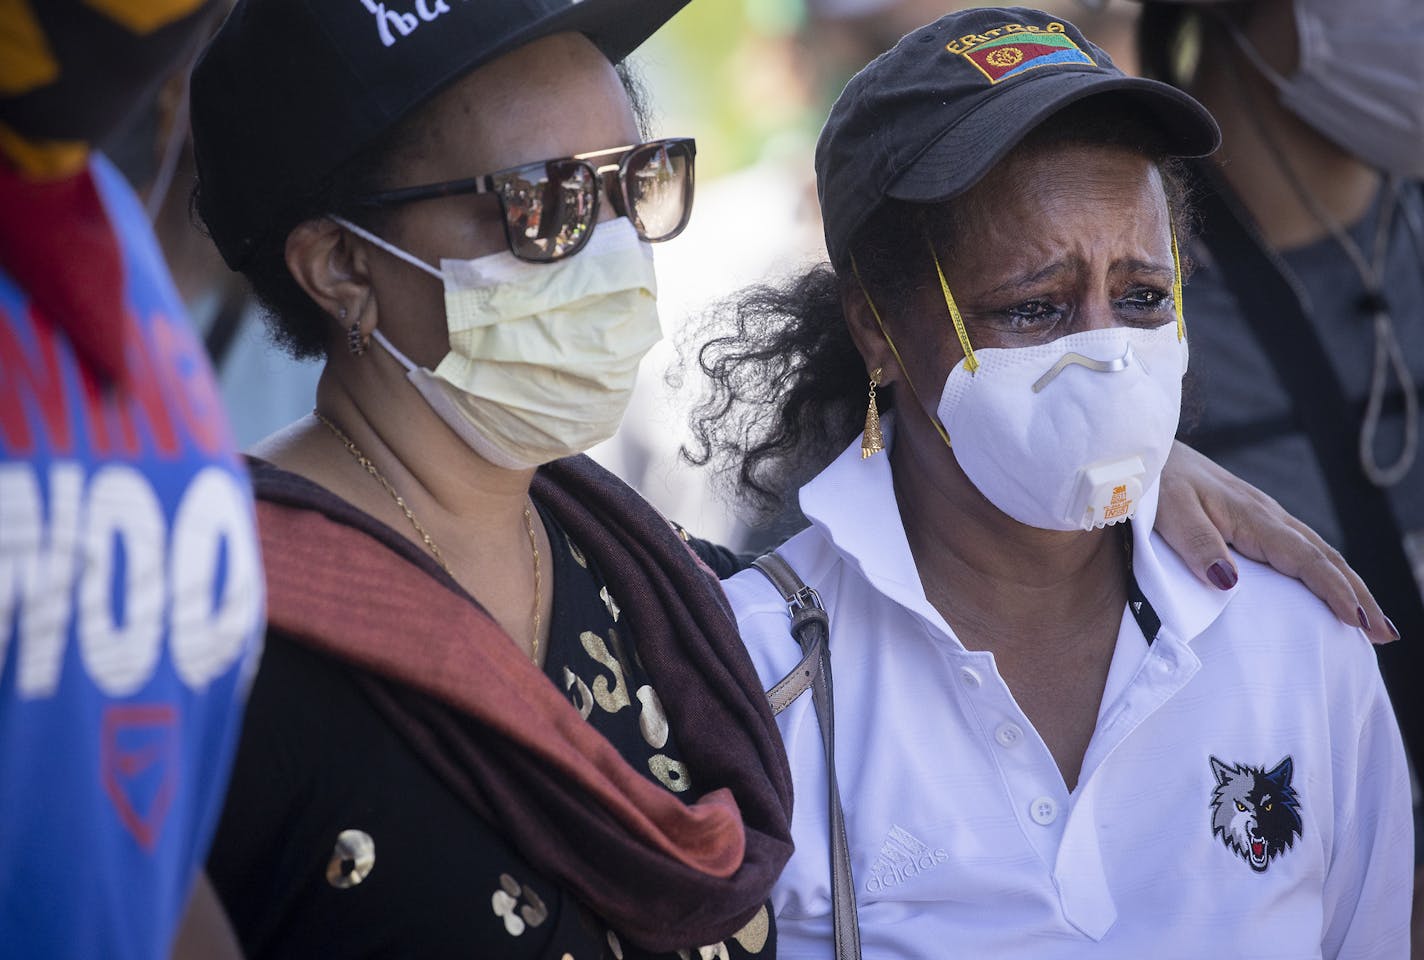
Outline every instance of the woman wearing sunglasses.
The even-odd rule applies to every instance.
[[[270,625],[227,806],[208,867],[249,956],[622,957],[657,955],[769,956],[776,944],[765,899],[789,854],[790,782],[774,722],[709,565],[729,573],[729,556],[683,536],[622,483],[579,454],[618,428],[639,360],[659,335],[649,243],[675,237],[690,214],[695,149],[689,139],[643,141],[615,64],[677,10],[685,0],[450,2],[443,0],[240,0],[193,74],[192,105],[201,215],[228,264],[244,273],[270,309],[274,336],[297,355],[325,361],[313,414],[259,445],[253,467],[269,587]],[[1304,567],[1313,549],[1273,513],[1251,535],[1278,545],[1279,562]],[[1312,568],[1354,616],[1354,586],[1328,563]],[[1224,482],[1197,468],[1182,501],[1219,498]]]
[[[222,253],[272,310],[275,335],[297,355],[326,358],[313,415],[263,443],[253,470],[271,595],[268,641],[209,870],[248,956],[641,956],[718,943],[730,957],[769,954],[775,947],[765,898],[788,853],[789,778],[768,710],[714,578],[680,533],[617,480],[576,455],[615,432],[642,355],[659,337],[650,244],[680,233],[691,209],[695,147],[688,138],[644,142],[615,63],[676,11],[680,1],[378,4],[252,0],[239,2],[194,72],[192,105],[199,174],[198,208]]]

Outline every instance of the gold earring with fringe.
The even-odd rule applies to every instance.
[[[869,398],[861,449],[862,459],[868,458],[884,450],[884,444],[876,398],[876,389],[881,380],[882,368],[877,367],[869,376]]]

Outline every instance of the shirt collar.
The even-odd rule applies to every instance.
[[[894,412],[885,412],[881,421],[887,452],[864,460],[860,453],[860,438],[856,438],[827,468],[800,489],[799,502],[804,516],[825,536],[839,556],[878,591],[951,638],[954,632],[925,596],[898,508],[888,450],[894,443]]]
[[[888,411],[881,419],[888,454],[862,460],[858,437],[824,470],[801,489],[799,500],[803,515],[828,539],[834,550],[880,593],[952,638],[953,631],[926,598],[898,509],[888,451],[894,441],[894,413]],[[1161,618],[1164,627],[1185,643],[1201,633],[1218,617],[1235,592],[1221,591],[1202,583],[1153,531],[1160,484],[1155,484],[1143,495],[1133,524],[1134,572],[1143,593]]]
[[[1222,591],[1203,583],[1153,529],[1159,503],[1160,485],[1158,481],[1144,494],[1133,522],[1133,569],[1139,587],[1162,620],[1164,628],[1171,630],[1182,642],[1189,642],[1212,624],[1235,595],[1235,589]]]

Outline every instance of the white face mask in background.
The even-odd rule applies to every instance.
[[[971,374],[966,363],[957,364],[947,379],[937,411],[961,469],[980,492],[1003,513],[1031,527],[1055,530],[1088,530],[1131,518],[1143,493],[1157,481],[1172,445],[1180,413],[1181,385],[1187,362],[1187,346],[1171,322],[1152,329],[1120,328],[1085,331],[1032,347],[975,349],[978,371]]]
[[[1236,26],[1227,24],[1235,40],[1252,64],[1276,87],[1284,107],[1355,156],[1381,171],[1415,179],[1424,175],[1424,0],[1372,0],[1368,3],[1353,3],[1346,0],[1293,0],[1299,45],[1298,67],[1290,77],[1284,77],[1269,67]]]
[[[506,251],[471,260],[442,259],[438,270],[345,219],[333,218],[338,224],[443,281],[450,351],[433,371],[413,364],[377,329],[373,338],[406,367],[408,378],[434,410],[476,453],[500,467],[523,470],[587,450],[615,434],[631,397],[640,360],[661,337],[652,253],[625,217],[601,222],[584,249],[569,258],[545,264],[523,262]]]

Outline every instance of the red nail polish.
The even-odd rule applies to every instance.
[[[1357,606],[1357,615],[1361,628],[1367,631],[1370,629],[1370,621],[1365,610],[1362,606]]]
[[[1385,622],[1390,633],[1395,640],[1399,640],[1401,635],[1398,629],[1390,618],[1386,614],[1385,618]]]
[[[1229,590],[1237,584],[1238,576],[1233,567],[1222,561],[1216,561],[1207,569],[1207,576],[1211,583],[1220,590]]]

